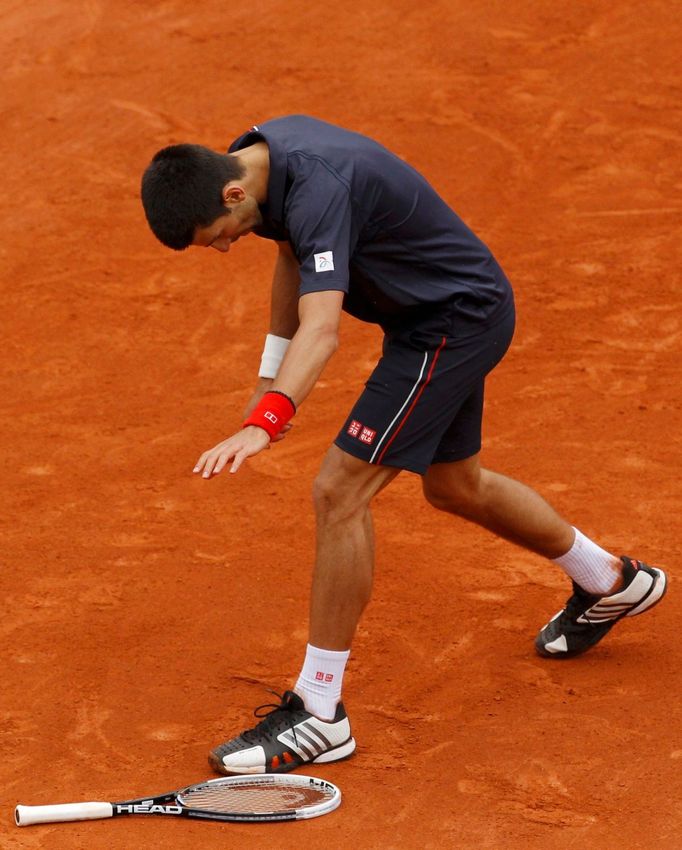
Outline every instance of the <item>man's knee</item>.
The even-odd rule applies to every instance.
[[[317,515],[327,515],[339,511],[348,498],[351,485],[350,479],[341,472],[334,470],[329,470],[322,468],[318,474],[313,484],[313,503]]]
[[[370,465],[347,454],[333,446],[326,456],[313,485],[313,500],[317,516],[338,519],[348,518],[365,512],[374,496],[381,489],[396,475],[398,471]]]
[[[313,501],[317,517],[330,517],[334,516],[340,519],[351,515],[359,510],[364,510],[367,506],[361,498],[358,492],[357,482],[351,465],[347,463],[344,455],[339,456],[335,452],[326,456],[321,468],[313,484]]]
[[[422,478],[424,496],[431,505],[439,510],[466,515],[480,502],[481,494],[481,470],[477,463],[463,463],[459,464],[440,464],[432,466]]]

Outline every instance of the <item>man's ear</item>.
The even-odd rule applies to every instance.
[[[221,192],[224,207],[228,208],[241,203],[246,197],[246,193],[242,187],[234,183],[226,183]]]

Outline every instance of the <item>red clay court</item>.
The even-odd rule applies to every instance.
[[[3,848],[215,850],[294,846],[299,850],[570,850],[678,850],[682,842],[682,724],[677,567],[681,529],[680,444],[682,133],[679,14],[661,0],[539,2],[498,0],[308,4],[299,0],[221,3],[9,0],[0,13],[4,187],[2,258],[3,313],[2,662],[0,842]],[[139,176],[157,148],[185,140],[221,149],[255,122],[294,111],[308,113],[375,137],[416,166],[490,246],[515,286],[520,322],[511,352],[489,381],[483,462],[533,485],[576,525],[606,548],[664,566],[673,580],[666,601],[651,614],[629,621],[586,657],[552,664],[534,656],[533,636],[567,598],[569,581],[545,561],[429,508],[414,475],[403,474],[375,503],[378,550],[375,593],[353,649],[344,695],[360,749],[353,760],[308,770],[342,786],[345,802],[336,813],[309,823],[241,826],[145,818],[15,829],[13,805],[128,798],[208,778],[208,748],[252,724],[250,710],[290,684],[303,658],[314,531],[309,492],[317,467],[381,349],[379,330],[345,317],[340,349],[284,442],[250,461],[239,474],[206,482],[191,476],[198,454],[235,430],[255,379],[266,325],[273,246],[253,236],[224,257],[205,250],[175,254],[159,246],[146,226],[139,198]]]

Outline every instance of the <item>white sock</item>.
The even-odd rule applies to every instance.
[[[308,644],[304,664],[295,687],[295,692],[301,696],[308,711],[323,720],[332,720],[335,716],[337,704],[341,696],[343,675],[350,651],[334,651],[318,648]]]
[[[575,538],[572,548],[564,555],[554,560],[579,586],[590,594],[603,595],[610,593],[621,574],[622,564],[619,559],[601,548],[575,528]]]

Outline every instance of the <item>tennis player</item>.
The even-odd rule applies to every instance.
[[[485,377],[505,355],[514,331],[514,303],[510,283],[489,250],[412,167],[369,138],[306,116],[287,116],[255,126],[232,143],[226,155],[186,143],[165,148],[156,154],[142,178],[142,198],[150,228],[163,244],[179,251],[191,245],[228,252],[241,237],[251,233],[279,244],[272,285],[270,324],[256,387],[240,430],[201,455],[193,471],[207,480],[226,469],[235,474],[244,461],[286,436],[292,419],[337,349],[341,310],[379,326],[384,333],[383,354],[323,460],[313,488],[317,525],[317,556],[313,579],[308,644],[299,678],[277,705],[261,707],[259,724],[213,749],[209,760],[217,771],[229,774],[288,771],[309,762],[329,762],[349,757],[356,746],[341,698],[343,676],[354,633],[371,593],[373,564],[372,499],[404,469],[422,476],[424,498],[435,508],[466,519],[555,562],[573,582],[573,592],[562,611],[541,629],[534,643],[540,656],[563,659],[586,651],[603,638],[619,620],[651,609],[666,593],[665,572],[630,557],[610,554],[558,515],[544,499],[526,485],[480,466],[481,432]]]

